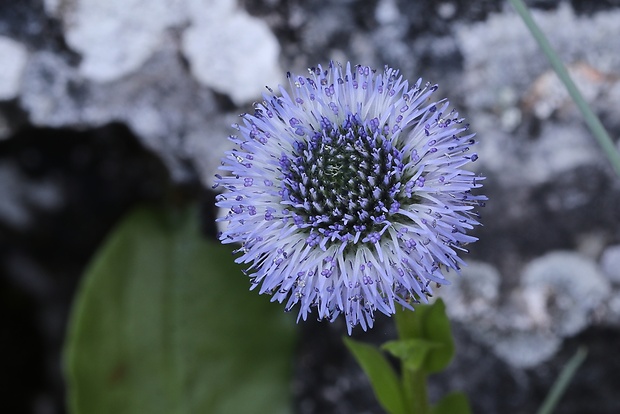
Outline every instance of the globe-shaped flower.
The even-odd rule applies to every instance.
[[[255,104],[255,114],[242,114],[242,125],[235,125],[240,135],[229,137],[238,147],[226,154],[221,168],[231,174],[217,177],[216,186],[221,185],[227,190],[218,196],[217,205],[229,211],[221,220],[229,223],[220,236],[222,243],[241,243],[236,262],[247,264],[253,287],[260,286],[260,292],[273,295],[272,300],[284,302],[287,311],[300,303],[299,316],[304,319],[315,307],[319,317],[333,320],[343,312],[349,331],[359,323],[364,330],[373,325],[374,313],[394,314],[397,304],[408,308],[432,295],[432,284],[447,284],[444,274],[451,269],[458,271],[462,261],[456,253],[477,239],[465,233],[478,223],[474,207],[483,203],[485,196],[472,194],[471,190],[480,187],[481,178],[461,167],[478,159],[471,149],[475,142],[467,127],[445,100],[432,102],[429,97],[438,88],[418,81],[412,88],[397,71],[386,67],[382,74],[364,66],[342,65],[332,62],[327,69],[311,68],[307,77],[289,74],[291,92],[281,86],[278,93],[265,94],[263,102]]]

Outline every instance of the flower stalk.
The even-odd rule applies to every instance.
[[[427,376],[423,371],[410,369],[403,366],[402,369],[403,382],[408,403],[411,408],[411,412],[415,414],[430,414],[430,407],[428,399],[427,382]]]

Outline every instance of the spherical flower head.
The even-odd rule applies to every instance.
[[[410,308],[412,303],[425,302],[432,294],[432,284],[446,284],[445,272],[458,271],[463,260],[456,254],[477,238],[465,233],[479,224],[474,209],[487,198],[471,192],[480,186],[481,179],[462,167],[476,160],[474,135],[467,132],[468,127],[445,100],[434,102],[429,99],[437,87],[418,80],[412,88],[396,70],[386,67],[382,73],[364,66],[342,65],[332,62],[327,69],[310,68],[308,77],[289,74],[290,91],[281,86],[278,93],[264,94],[264,101],[255,105],[255,114],[242,114],[242,124],[234,126],[240,134],[229,137],[237,146],[224,157],[221,169],[230,173],[217,178],[216,186],[223,186],[226,191],[218,196],[217,205],[229,212],[221,220],[228,223],[220,238],[223,243],[241,243],[236,262],[247,264],[252,284],[290,310],[299,303],[299,316],[305,320],[315,307],[319,318],[333,319],[344,313],[349,331],[359,323],[364,330],[373,325],[375,311],[391,315],[399,305]]]

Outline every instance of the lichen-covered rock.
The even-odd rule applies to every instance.
[[[47,12],[62,21],[67,45],[82,56],[78,71],[86,81],[101,82],[112,82],[138,72],[156,52],[166,46],[166,38],[171,31],[181,33],[180,50],[189,61],[192,73],[197,80],[219,92],[228,95],[239,105],[259,98],[265,84],[276,85],[283,77],[278,64],[279,46],[276,38],[263,21],[250,16],[233,1],[225,0],[114,0],[103,2],[95,0],[61,1],[49,0],[45,3]]]
[[[606,248],[603,253],[600,261],[602,269],[604,273],[609,279],[612,283],[616,284],[620,284],[620,244],[616,245],[613,245]]]
[[[22,106],[30,115],[33,124],[43,126],[83,128],[100,126],[115,121],[125,122],[140,138],[145,146],[156,152],[166,162],[175,181],[183,183],[191,173],[187,168],[186,159],[202,164],[202,159],[194,158],[185,147],[186,137],[199,131],[204,140],[211,142],[226,142],[226,135],[215,137],[206,134],[214,123],[225,122],[221,117],[214,118],[216,107],[212,93],[206,88],[199,85],[191,77],[187,77],[173,48],[163,48],[150,57],[143,70],[115,81],[103,84],[86,80],[77,69],[72,67],[61,57],[48,52],[40,52],[33,55],[25,71],[21,102]],[[206,162],[213,165],[207,158]]]
[[[28,53],[25,46],[18,42],[9,38],[0,36],[0,59],[1,63],[0,72],[0,101],[14,99],[18,94],[20,89],[22,76],[28,57]]]
[[[181,22],[183,18],[182,2],[167,0],[131,0],[115,1],[80,0],[74,1],[46,2],[48,12],[61,20],[64,26],[64,34],[68,45],[83,57],[78,70],[86,79],[103,82],[116,80],[139,69],[160,46],[165,29]]]
[[[463,278],[456,279],[454,284],[440,291],[447,304],[447,310],[452,319],[459,322],[481,342],[491,347],[498,357],[515,367],[526,368],[535,366],[551,358],[559,350],[564,338],[576,335],[590,325],[596,324],[617,314],[616,304],[609,301],[612,296],[611,286],[594,261],[577,253],[566,251],[556,251],[544,255],[531,261],[524,269],[520,285],[510,293],[501,293],[499,288],[501,276],[497,269],[488,264],[473,262],[462,271]]]
[[[549,253],[530,262],[524,270],[522,278],[523,288],[522,294],[523,300],[527,307],[527,312],[538,327],[554,332],[563,337],[574,335],[586,327],[596,309],[604,309],[606,300],[610,293],[610,286],[594,261],[573,252],[559,251]]]
[[[480,323],[481,319],[492,319],[494,310],[498,305],[497,301],[499,300],[501,276],[498,270],[490,264],[473,260],[468,262],[467,266],[463,267],[460,275],[451,279],[451,284],[437,291],[439,296],[443,298],[447,305],[447,310],[448,314],[452,319],[468,323]]]
[[[527,186],[548,182],[556,175],[584,165],[596,165],[605,161],[566,91],[550,68],[549,64],[539,47],[517,14],[508,9],[502,13],[492,14],[486,21],[471,25],[459,25],[456,31],[459,47],[463,55],[465,69],[462,84],[463,96],[468,107],[475,112],[473,126],[492,132],[493,138],[481,143],[481,168],[487,168],[505,184],[512,182]],[[589,18],[578,16],[564,2],[558,9],[550,12],[534,11],[535,18],[560,56],[565,61],[587,100],[607,113],[608,117],[620,118],[617,102],[620,96],[616,90],[620,60],[615,45],[601,40],[620,37],[620,28],[617,24],[620,11],[601,13]],[[518,125],[522,129],[515,135]],[[539,125],[541,119],[547,120]]]
[[[227,18],[216,13],[206,19],[196,22],[183,33],[182,50],[189,60],[192,73],[198,81],[218,92],[228,94],[236,104],[243,104],[259,98],[266,85],[274,87],[284,80],[277,61],[280,51],[279,44],[265,23],[238,11]],[[226,45],[224,53],[222,50],[222,45]]]

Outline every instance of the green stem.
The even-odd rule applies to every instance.
[[[407,404],[411,409],[411,414],[430,414],[430,406],[428,400],[427,384],[426,379],[426,374],[420,371],[415,371],[408,369],[403,366],[403,385],[405,389],[405,393],[407,400]]]
[[[581,112],[587,124],[618,175],[620,176],[620,154],[616,148],[612,140],[599,119],[594,113],[577,88],[559,57],[556,53],[543,33],[533,19],[528,9],[523,0],[509,0],[524,22],[543,51],[559,78],[563,82],[571,97]]]
[[[564,368],[555,382],[537,414],[551,414],[571,381],[580,365],[581,365],[587,356],[587,351],[581,347]]]

